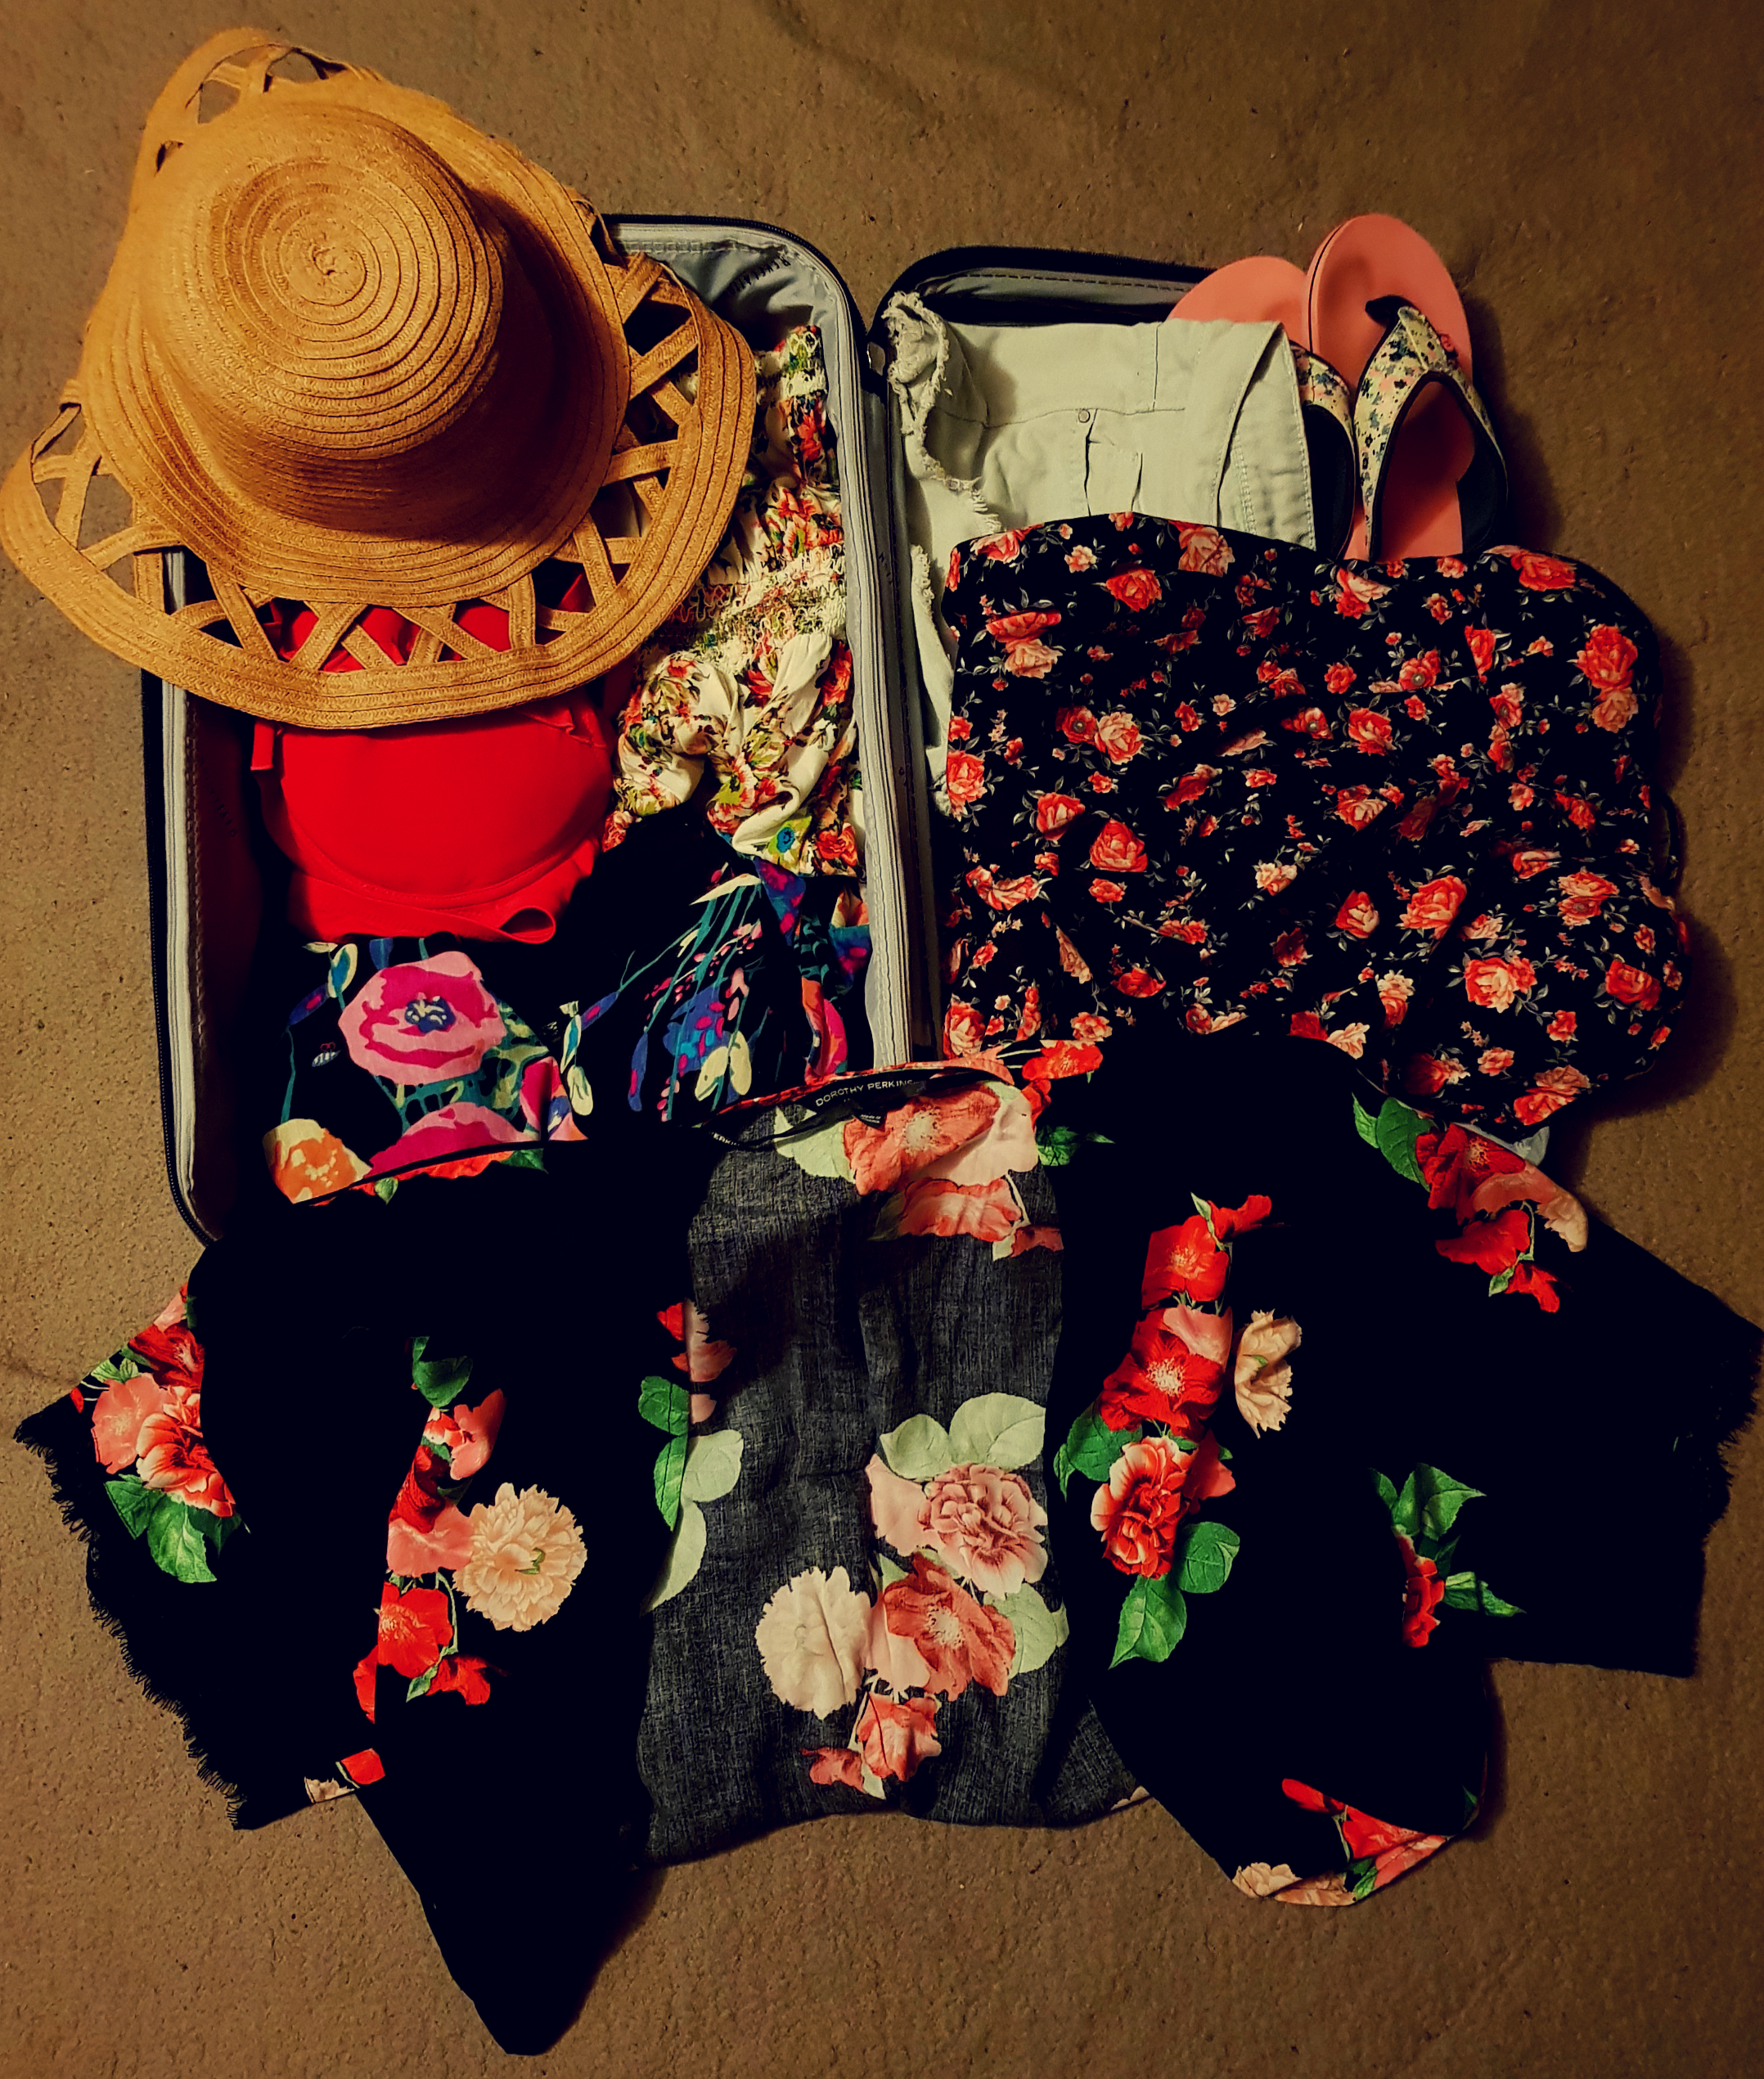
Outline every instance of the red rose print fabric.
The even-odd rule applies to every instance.
[[[1494,1132],[1522,1139],[1578,1096],[1645,1070],[1667,1036],[1685,978],[1685,930],[1649,871],[1657,658],[1648,625],[1617,588],[1583,566],[1510,548],[1409,563],[1342,566],[1296,547],[1123,513],[1028,528],[963,555],[944,593],[943,612],[957,637],[950,800],[961,854],[946,941],[948,1051],[988,1051],[1074,1037],[1095,1042],[1150,1019],[1201,1036],[1235,1025],[1333,1044],[1383,1086]]]
[[[1053,1178],[1061,1227],[1061,1336],[1048,1414],[1047,1541],[1069,1609],[1073,1664],[1116,1752],[1246,1893],[1294,1904],[1351,1905],[1439,1850],[1475,1817],[1488,1754],[1485,1658],[1559,1659],[1689,1673],[1703,1577],[1702,1541],[1726,1500],[1721,1452],[1753,1401],[1759,1333],[1600,1222],[1563,1186],[1508,1147],[1393,1096],[1379,1100],[1351,1058],[1244,1024],[1189,1050],[1159,1081],[1105,1041],[1099,1069],[1055,1084],[1046,1118],[1070,1145]],[[1603,1533],[1599,1496],[1640,1480],[1647,1529],[1597,1582],[1571,1556]]]

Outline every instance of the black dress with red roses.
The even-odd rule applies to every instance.
[[[1581,1093],[1640,1073],[1663,1041],[1684,978],[1684,929],[1648,871],[1658,658],[1648,623],[1618,590],[1584,566],[1512,548],[1407,563],[1342,565],[1294,546],[1123,513],[1039,525],[964,547],[953,560],[943,609],[958,641],[947,781],[962,853],[946,955],[949,1051],[1005,1051],[1058,1038],[1099,1044],[1135,1023],[1204,1035],[1234,1024],[1330,1042],[1375,1078],[1500,1134],[1523,1136]]]

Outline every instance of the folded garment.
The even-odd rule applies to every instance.
[[[700,821],[684,817],[671,826],[646,826],[578,892],[555,938],[540,947],[387,937],[317,943],[276,963],[287,1012],[285,1034],[257,1076],[265,1159],[279,1192],[298,1201],[359,1186],[389,1196],[403,1175],[474,1173],[493,1160],[542,1168],[547,1147],[581,1141],[590,1118],[610,1108],[676,1121],[699,1118],[749,1099],[817,1083],[869,1060],[860,992],[869,934],[855,884],[824,875],[808,882],[763,860],[743,860]]]
[[[1577,1096],[1645,1069],[1666,1038],[1685,978],[1685,932],[1649,871],[1658,657],[1648,623],[1618,588],[1583,566],[1513,548],[1405,565],[1343,565],[1260,539],[1123,514],[1013,531],[959,551],[944,605],[960,639],[947,783],[961,852],[947,946],[949,1048],[1021,1055],[1053,1038],[1095,1045],[1149,1021],[1172,1040],[1240,1024],[1331,1042],[1375,1079],[1505,1137],[1523,1138]]]
[[[614,786],[610,734],[592,694],[582,692],[489,716],[371,731],[320,731],[257,727],[253,758],[268,834],[291,864],[286,915],[295,929],[309,937],[452,934],[537,943],[550,938],[577,887],[592,871],[599,853]],[[507,615],[500,608],[463,609],[462,620],[494,616],[483,636],[493,648],[507,648]]]
[[[1278,324],[1225,322],[987,326],[947,322],[911,294],[895,297],[883,313],[893,347],[889,376],[899,404],[907,463],[908,533],[940,579],[955,547],[1000,531],[1084,513],[1149,512],[1315,547],[1307,453],[1293,354]]]
[[[1103,1816],[1133,1789],[1082,1695],[1064,1679],[1067,1619],[1055,1559],[1047,1549],[1042,1438],[1060,1320],[1060,1260],[1046,1180],[1038,1173],[1028,1101],[996,1083],[923,1096],[867,1117],[762,1113],[717,1167],[691,1232],[695,1313],[686,1351],[696,1399],[673,1551],[659,1590],[639,1762],[652,1808],[647,1848],[659,1861],[704,1854],[776,1825],[835,1814],[890,1809],[955,1823],[1070,1824]]]
[[[1294,355],[1278,324],[1225,322],[984,326],[949,322],[910,293],[893,298],[883,313],[893,346],[889,370],[899,416],[928,763],[939,805],[948,807],[943,785],[951,676],[938,599],[952,551],[975,539],[1078,514],[1145,513],[1233,529],[1312,547],[1317,542],[1307,440]]]
[[[758,399],[749,466],[719,554],[678,610],[641,650],[619,728],[617,808],[607,827],[611,844],[637,820],[686,803],[704,786],[704,814],[736,850],[803,874],[856,872],[861,849],[860,775],[845,618],[844,539],[833,430],[826,420],[826,382],[817,327],[800,326],[757,358]]]

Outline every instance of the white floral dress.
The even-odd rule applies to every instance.
[[[707,818],[736,848],[803,874],[855,872],[860,856],[854,797],[859,784],[845,616],[843,527],[818,331],[806,325],[792,330],[776,349],[757,354],[758,402],[749,464],[719,554],[676,614],[640,652],[618,742],[617,803],[607,835],[614,843],[635,818],[681,807],[704,791]]]

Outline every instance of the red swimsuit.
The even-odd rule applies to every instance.
[[[295,928],[318,937],[422,935],[436,932],[535,942],[549,939],[575,886],[593,870],[612,790],[613,746],[591,688],[486,716],[363,731],[306,731],[259,723],[253,758],[270,835],[294,864],[287,913]],[[507,614],[482,602],[460,610],[459,624],[492,648],[508,648]],[[367,632],[390,650],[407,655],[419,631],[390,610],[370,610]],[[273,612],[266,628],[280,655],[292,656],[308,633],[313,615]],[[361,668],[341,650],[322,666],[326,671]]]

